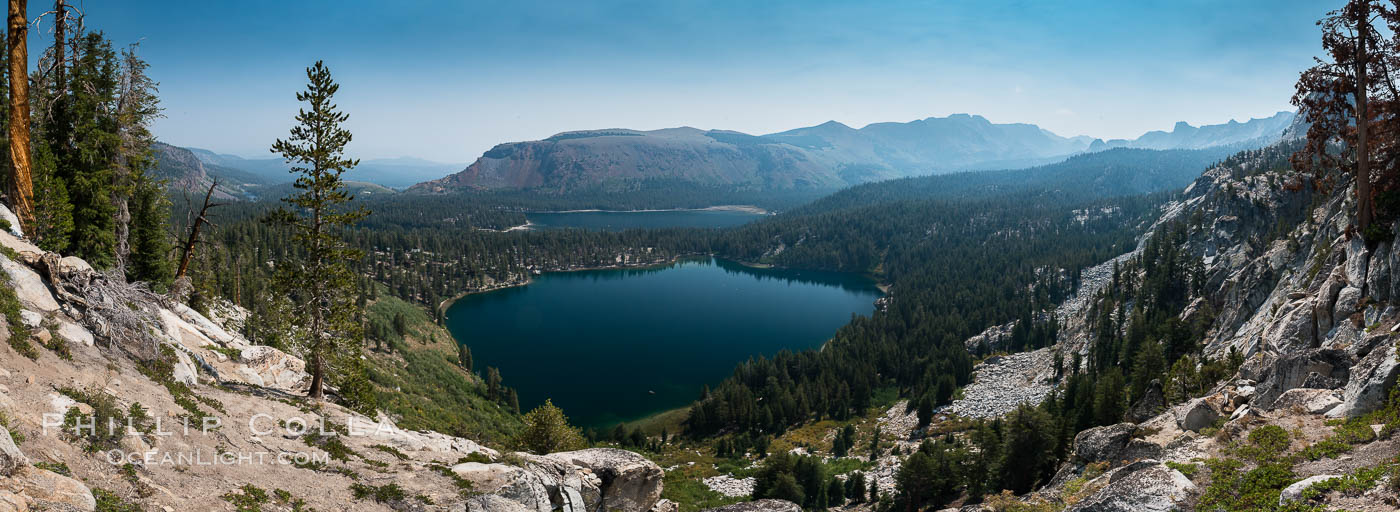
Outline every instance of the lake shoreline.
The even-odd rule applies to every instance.
[[[552,211],[548,210],[530,211],[528,213],[560,214],[571,213],[641,213],[707,211],[728,211],[749,213],[757,215],[774,215],[769,210],[753,205],[718,205],[700,208],[643,209],[625,210],[581,209]]]
[[[678,255],[667,259],[644,263],[630,264],[619,264],[573,268],[538,270],[539,273],[577,272],[601,270],[620,270],[657,268],[672,265],[685,260],[706,257],[707,254]],[[527,274],[524,279],[514,279],[491,284],[485,287],[460,293],[439,303],[438,310],[444,314],[457,301],[468,296],[492,292],[515,287],[525,286],[533,282],[533,275]],[[715,257],[712,253],[707,255],[710,257]]]
[[[777,265],[726,258],[713,253],[697,253],[675,256],[669,259],[637,264],[621,264],[561,269],[548,269],[538,271],[542,273],[593,271],[598,270],[615,270],[656,268],[672,265],[682,261],[708,257],[732,262],[745,267],[762,270],[802,270]],[[514,287],[525,286],[533,282],[533,276],[528,275],[523,279],[510,280],[502,283],[494,283],[487,287],[460,293],[439,303],[438,310],[444,314],[456,301],[471,295],[486,293]],[[869,273],[851,273],[863,276],[873,282],[875,287],[885,296],[889,296],[892,285],[883,281]]]

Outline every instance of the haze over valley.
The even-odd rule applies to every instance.
[[[1395,0],[1184,2],[557,2],[92,2],[11,0],[0,91],[0,482],[0,511],[832,512],[1400,511],[1400,88],[1400,4]]]

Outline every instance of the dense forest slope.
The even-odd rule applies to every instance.
[[[756,190],[829,189],[884,179],[982,169],[1012,169],[1047,164],[1080,153],[1118,147],[1154,149],[1188,149],[1260,147],[1273,142],[1292,120],[1292,114],[1285,112],[1266,119],[1196,128],[1180,123],[1173,132],[1151,132],[1136,140],[1106,142],[1081,136],[1065,138],[1031,124],[995,124],[982,117],[963,114],[898,123],[877,123],[858,129],[834,122],[759,137],[731,131],[683,128],[649,131],[618,129],[565,132],[543,140],[497,145],[462,172],[414,186],[412,191],[437,193],[478,189],[535,189],[559,193],[626,187],[655,180]]]
[[[986,358],[974,366],[963,384],[957,357],[942,344],[918,364],[925,376],[903,374],[897,358],[882,362],[890,337],[881,318],[914,308],[898,326],[945,308],[895,281],[890,304],[856,332],[843,332],[821,352],[749,362],[691,410],[691,427],[741,448],[800,445],[813,456],[771,455],[748,473],[723,473],[706,479],[718,493],[743,483],[753,498],[781,498],[814,508],[850,503],[862,510],[921,510],[961,505],[963,511],[1038,510],[1111,511],[1150,510],[1394,510],[1399,503],[1400,397],[1395,394],[1397,375],[1396,250],[1399,223],[1392,212],[1382,219],[1390,233],[1368,244],[1351,230],[1355,193],[1347,175],[1330,175],[1337,185],[1321,191],[1288,164],[1296,142],[1232,156],[1209,169],[1172,200],[1152,207],[1158,212],[1132,249],[1072,273],[1070,292],[1051,302],[1034,302],[1023,316],[959,340],[958,348]],[[850,388],[854,403],[823,390],[852,377],[826,381],[827,360],[839,357],[882,377]],[[870,414],[860,393],[893,382],[907,398]],[[780,415],[790,403],[817,403],[817,422]],[[828,480],[869,482],[871,492],[838,492]],[[791,388],[807,394],[792,401],[783,394]],[[958,391],[938,381],[951,373]],[[826,463],[826,457],[862,462]]]

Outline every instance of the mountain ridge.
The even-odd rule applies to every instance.
[[[662,178],[756,190],[831,189],[894,178],[965,171],[1015,169],[1054,163],[1078,154],[1122,147],[1149,149],[1201,149],[1217,147],[1261,147],[1277,140],[1295,117],[1285,110],[1270,117],[1196,127],[1181,121],[1170,131],[1151,131],[1136,139],[1100,139],[1082,135],[1063,137],[1031,123],[993,123],[980,115],[960,114],[901,122],[872,123],[858,129],[833,120],[813,126],[761,135],[732,131],[680,127],[646,131],[621,128],[565,131],[540,140],[499,143],[462,171],[408,187],[411,193],[444,193],[463,190],[536,189],[563,193]]]
[[[348,172],[347,179],[365,182],[396,189],[404,188],[424,180],[434,178],[459,167],[462,164],[438,162],[409,156],[361,160],[359,165]],[[280,157],[262,158],[248,158],[201,148],[186,148],[205,165],[215,165],[245,173],[262,184],[268,185],[288,183],[292,181],[289,165]]]

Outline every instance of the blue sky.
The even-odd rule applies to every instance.
[[[1023,1],[1014,0],[854,2],[798,1],[482,1],[460,2],[321,0],[212,2],[74,0],[83,7],[89,29],[104,30],[118,46],[138,40],[160,86],[165,115],[155,128],[163,141],[248,156],[267,156],[267,147],[290,127],[306,65],[323,58],[342,85],[338,104],[351,115],[352,154],[365,158],[412,156],[447,162],[469,162],[496,143],[543,138],[562,130],[616,127],[652,129],[681,125],[767,133],[834,120],[854,126],[968,112],[999,122],[1030,122],[1065,136],[1131,137],[1184,120],[1196,125],[1267,116],[1287,108],[1294,81],[1320,47],[1315,21],[1338,1],[1253,0]],[[47,44],[47,24],[31,31],[32,45]],[[31,19],[52,3],[38,0],[30,5]]]

